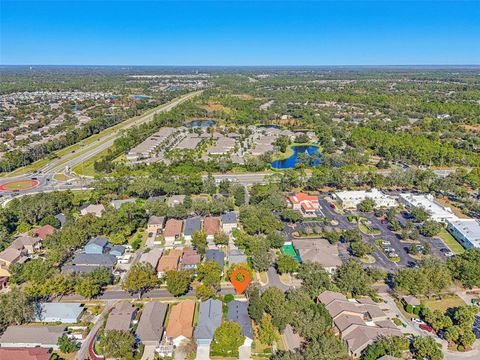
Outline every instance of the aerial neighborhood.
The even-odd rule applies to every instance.
[[[63,68],[57,72],[8,74],[0,100],[0,174],[0,359],[52,360],[65,359],[199,359],[343,360],[476,359],[480,357],[480,169],[478,134],[479,103],[466,103],[478,90],[478,75],[466,68],[458,73],[374,70],[247,70],[163,71],[138,68],[96,70],[95,81]],[[28,89],[31,77],[42,83],[47,79],[64,90],[10,91],[23,85]],[[35,139],[43,136],[49,145],[39,149]],[[399,87],[409,92],[409,102],[397,92]]]

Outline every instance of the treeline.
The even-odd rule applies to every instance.
[[[475,153],[463,150],[457,149],[448,144],[433,140],[421,135],[414,135],[402,132],[391,133],[383,131],[360,127],[352,130],[349,140],[350,145],[359,148],[368,148],[373,150],[375,154],[382,157],[387,161],[406,161],[410,163],[421,165],[461,165],[480,166],[480,157]]]

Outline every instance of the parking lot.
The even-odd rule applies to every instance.
[[[417,262],[409,253],[409,248],[413,243],[402,242],[398,234],[394,233],[387,222],[383,222],[372,213],[362,213],[355,211],[345,210],[343,214],[338,213],[325,198],[320,197],[319,203],[321,207],[320,211],[326,218],[334,220],[335,225],[329,225],[319,221],[305,219],[303,224],[297,225],[297,229],[304,233],[309,227],[312,234],[317,233],[319,229],[331,230],[332,228],[338,230],[358,229],[358,224],[355,222],[349,222],[347,218],[350,215],[354,215],[359,216],[365,219],[369,227],[376,230],[375,234],[369,235],[362,232],[362,237],[363,241],[368,242],[374,247],[375,251],[372,255],[375,260],[375,265],[383,268],[388,271],[395,271],[400,267],[415,266]],[[431,254],[441,258],[445,258],[445,253],[451,251],[442,240],[438,238],[427,238],[420,235],[418,245],[428,242],[431,246]],[[346,260],[351,257],[346,244],[340,244],[339,250],[342,260]],[[404,225],[407,220],[402,214],[398,214],[397,219]],[[291,238],[292,234],[289,230],[286,238]],[[399,261],[390,261],[393,258]],[[380,247],[376,245],[376,240]],[[395,255],[399,257],[394,258]]]

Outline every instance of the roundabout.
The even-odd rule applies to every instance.
[[[37,180],[16,180],[18,181],[5,182],[7,183],[0,184],[0,191],[9,191],[26,190],[31,189],[39,185],[39,181]]]

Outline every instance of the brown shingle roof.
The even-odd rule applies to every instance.
[[[169,320],[168,325],[166,331],[166,336],[174,338],[174,339],[180,336],[183,336],[187,338],[191,338],[193,334],[193,326],[192,326],[195,308],[195,302],[192,300],[184,300],[178,304],[173,306],[171,311]]]
[[[220,219],[217,217],[206,217],[204,220],[204,230],[207,235],[214,235],[219,231],[220,227]]]
[[[164,234],[165,237],[180,235],[182,231],[183,221],[181,220],[173,219],[169,219],[166,223],[163,235]]]
[[[130,324],[136,310],[134,306],[127,301],[122,301],[111,311],[109,315],[105,326],[105,330],[109,330],[128,331],[130,328]]]
[[[52,234],[55,232],[55,228],[52,226],[48,224],[45,225],[35,230],[35,235],[39,237],[40,239],[44,240],[48,237],[47,236]]]
[[[176,255],[170,256],[172,255],[165,255],[167,256],[162,256],[159,261],[157,267],[157,272],[166,272],[172,270],[177,270],[178,265],[180,256],[174,256]]]

